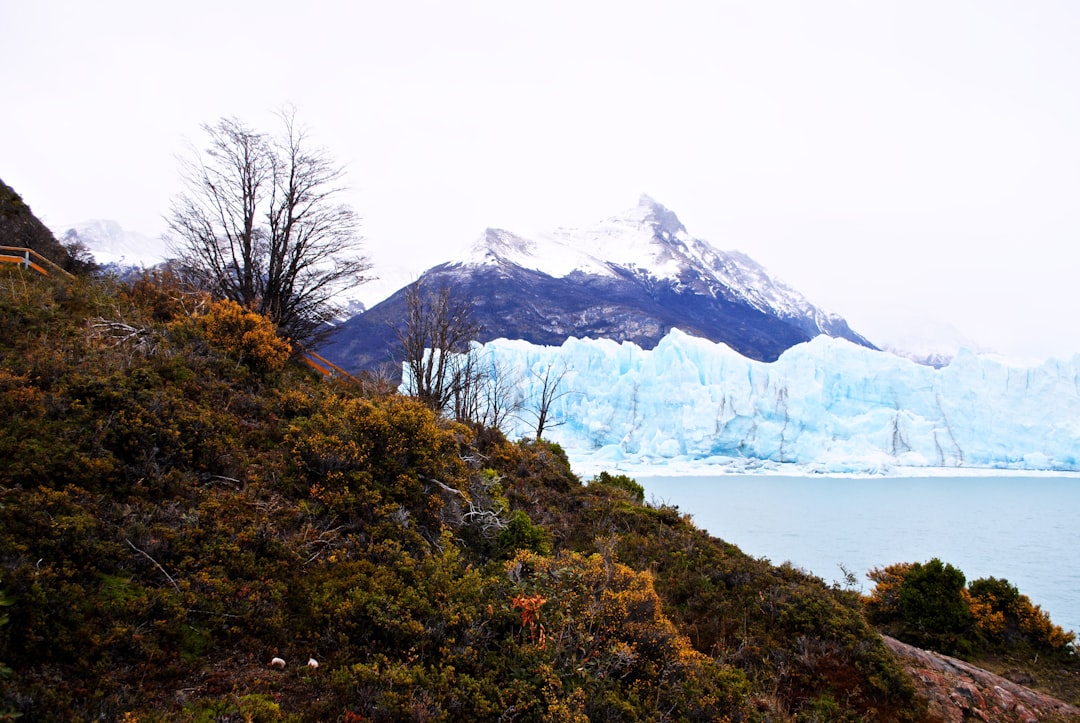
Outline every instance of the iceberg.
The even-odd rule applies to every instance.
[[[1070,361],[1050,360],[1026,368],[964,350],[940,370],[824,335],[795,346],[770,363],[751,360],[720,344],[673,330],[649,351],[628,342],[571,338],[560,346],[540,346],[517,340],[500,339],[473,346],[471,353],[489,375],[500,375],[502,388],[512,385],[517,414],[501,426],[510,438],[535,435],[535,415],[544,397],[544,380],[559,380],[555,394],[548,393],[548,420],[543,437],[562,446],[578,474],[606,470],[647,471],[651,474],[732,471],[797,470],[801,473],[896,473],[907,468],[1080,471],[1080,354]]]

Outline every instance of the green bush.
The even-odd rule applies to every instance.
[[[495,543],[497,557],[505,559],[511,557],[519,550],[526,550],[541,554],[546,554],[550,552],[550,546],[542,528],[534,524],[526,512],[519,509],[513,512],[505,527],[498,533]]]
[[[623,474],[613,475],[606,471],[602,471],[594,477],[590,484],[606,486],[624,490],[630,494],[631,499],[639,503],[644,503],[644,488],[632,478]]]
[[[964,574],[958,569],[935,558],[928,562],[914,564],[904,578],[899,591],[899,609],[905,625],[914,637],[939,649],[955,653],[962,645],[962,638],[971,621],[970,613],[963,594],[966,582]]]

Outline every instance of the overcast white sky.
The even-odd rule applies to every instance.
[[[287,103],[348,171],[349,200],[364,219],[365,250],[380,272],[400,265],[416,272],[451,258],[489,226],[519,231],[588,224],[622,212],[647,193],[676,212],[692,234],[721,249],[741,249],[816,303],[845,317],[875,342],[897,338],[918,319],[950,324],[988,350],[1028,357],[1080,353],[1076,284],[1080,243],[1080,2],[1035,0],[788,2],[545,0],[327,2],[195,0],[176,3],[106,0],[0,0],[0,174],[50,226],[109,217],[130,230],[159,235],[171,196],[179,190],[175,155],[199,135],[199,124],[230,115],[274,131],[274,111]]]

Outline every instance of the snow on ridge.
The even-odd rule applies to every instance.
[[[676,278],[684,266],[682,254],[674,253],[671,247],[673,239],[683,243],[690,238],[673,214],[647,197],[643,197],[639,205],[623,214],[584,228],[557,228],[552,231],[533,234],[529,238],[501,229],[487,229],[472,246],[462,263],[483,266],[506,263],[540,271],[555,278],[563,278],[576,271],[594,275],[614,276],[613,265],[664,278]]]
[[[815,306],[799,292],[782,281],[771,276],[765,268],[741,251],[718,252],[713,269],[720,280],[753,307],[766,312],[773,311],[785,316],[800,317],[810,315],[821,329],[831,322],[839,321],[840,317],[822,310]]]
[[[505,230],[489,228],[473,245],[464,259],[465,265],[486,266],[509,264],[539,271],[555,278],[563,278],[577,269],[589,273],[610,274],[610,268],[580,248],[555,237],[541,234],[533,238],[526,238]]]
[[[119,222],[109,219],[93,219],[73,224],[54,227],[53,234],[62,242],[81,242],[91,253],[99,264],[117,264],[149,267],[160,263],[166,259],[168,254],[164,241],[139,232],[124,229]]]
[[[680,283],[687,271],[699,273],[707,281],[719,282],[735,297],[761,311],[788,317],[810,317],[822,328],[840,317],[821,311],[794,289],[770,277],[766,269],[742,252],[718,250],[705,241],[691,236],[674,213],[648,196],[643,194],[636,206],[620,214],[583,228],[559,227],[550,232],[533,234],[528,238],[500,229],[488,229],[474,244],[463,262],[468,265],[514,264],[539,271],[556,278],[563,278],[576,271],[599,276],[615,276],[618,267],[643,276]]]
[[[651,275],[656,278],[677,279],[686,268],[697,264],[687,245],[692,239],[674,213],[644,194],[636,206],[620,214],[583,229],[558,228],[551,235],[571,248],[586,248],[593,259]]]
[[[556,278],[562,278],[576,271],[607,276],[615,275],[612,265],[659,278],[677,279],[688,267],[703,267],[707,253],[718,253],[706,244],[691,237],[673,213],[647,196],[643,196],[637,205],[621,214],[583,228],[559,227],[551,231],[533,234],[530,239],[502,229],[489,229],[474,243],[465,260],[466,264],[483,265],[506,262],[541,271]]]

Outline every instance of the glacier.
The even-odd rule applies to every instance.
[[[509,438],[533,436],[545,378],[560,381],[543,437],[562,446],[577,473],[586,474],[604,470],[666,474],[775,471],[806,473],[904,474],[904,470],[1033,470],[1080,471],[1080,356],[1025,367],[962,350],[947,366],[937,369],[824,335],[790,348],[772,363],[753,361],[722,345],[675,330],[650,350],[609,340],[570,338],[560,346],[540,346],[518,340],[500,339],[472,347],[473,358],[491,376],[512,384],[519,413],[502,426]]]

